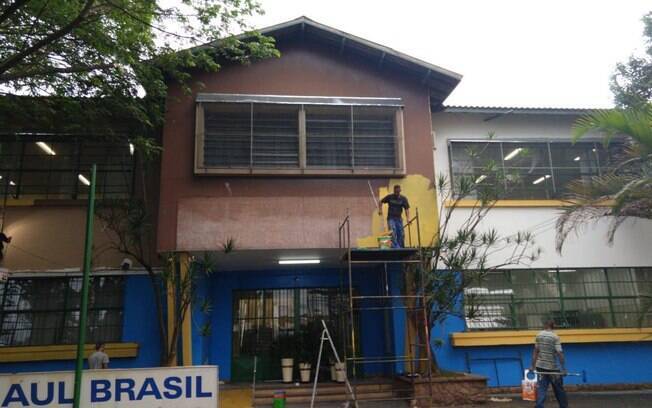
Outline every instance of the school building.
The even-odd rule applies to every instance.
[[[557,321],[570,370],[584,373],[568,383],[652,383],[652,318],[640,313],[652,289],[652,253],[647,251],[652,224],[643,220],[622,224],[612,245],[606,244],[607,222],[588,226],[580,235],[570,237],[561,254],[555,251],[555,226],[565,182],[603,172],[612,154],[594,137],[570,144],[571,123],[588,110],[462,106],[446,106],[445,100],[462,79],[462,75],[303,17],[260,31],[275,38],[282,57],[245,65],[225,64],[218,73],[192,72],[193,80],[203,85],[186,94],[177,84],[170,84],[161,139],[163,150],[150,194],[156,219],[155,253],[178,253],[185,260],[208,254],[215,262],[215,271],[197,281],[197,297],[182,328],[179,365],[218,364],[222,381],[252,383],[254,361],[259,381],[280,379],[282,356],[295,346],[299,354],[325,320],[342,352],[377,360],[359,369],[359,376],[393,376],[409,370],[409,364],[383,357],[404,355],[415,358],[433,353],[442,369],[486,375],[491,386],[517,386],[529,364],[534,336],[547,318]],[[0,373],[73,369],[78,318],[89,164],[98,163],[98,198],[123,198],[135,193],[141,178],[126,128],[122,143],[79,134],[60,134],[48,129],[11,130],[0,135],[0,171],[3,193],[2,231],[13,238],[0,265],[9,271],[9,281],[0,284]],[[429,243],[439,225],[435,175],[480,177],[487,161],[499,163],[506,172],[518,172],[522,183],[493,209],[482,228],[494,227],[505,235],[531,230],[544,252],[529,266],[492,273],[483,285],[466,290],[485,299],[480,314],[472,319],[452,318],[430,329],[430,350],[415,351],[410,345],[415,335],[408,311],[375,307],[374,297],[382,297],[395,307],[407,302],[404,262],[415,258],[414,249],[379,255],[377,238],[384,225],[374,202],[399,184],[419,221],[408,228],[410,246]],[[88,342],[107,341],[112,367],[158,367],[161,353],[154,297],[147,274],[135,262],[127,269],[124,255],[110,249],[107,231],[96,221]],[[366,309],[347,317],[351,297],[366,297]],[[456,214],[460,223],[476,201],[466,200]],[[382,260],[352,265],[350,275],[342,255],[364,261]],[[342,236],[341,225],[348,229],[351,251]],[[223,245],[232,242],[235,250],[225,255]],[[482,143],[480,156],[468,152]]]

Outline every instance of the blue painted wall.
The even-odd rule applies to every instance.
[[[232,322],[233,316],[233,291],[240,290],[324,287],[340,287],[341,279],[341,270],[335,269],[297,267],[293,269],[244,272],[223,272],[215,273],[202,281],[201,290],[198,294],[199,301],[193,307],[193,364],[215,364],[219,366],[221,379],[229,381],[231,377]],[[363,312],[360,319],[361,347],[363,356],[383,356],[388,348],[387,337],[393,342],[394,330],[402,330],[404,323],[385,325],[382,311]],[[380,272],[376,269],[361,269],[354,272],[354,286],[361,295],[379,295],[382,285]],[[212,313],[208,316],[200,310],[201,298],[210,298],[212,305]],[[366,374],[381,373],[387,370],[387,365],[376,364],[365,367]],[[211,336],[200,336],[200,328],[209,318],[211,325]],[[386,330],[390,330],[390,335],[386,336]],[[348,288],[348,278],[344,283]]]
[[[565,382],[569,384],[580,384],[586,382],[587,384],[652,383],[652,342],[639,342],[635,343],[591,343],[562,345],[565,353],[567,369],[572,372],[584,372],[586,377],[566,377]],[[451,333],[464,331],[465,325],[462,319],[455,317],[450,317],[442,324],[432,329],[432,339],[442,339],[444,343],[441,347],[433,347],[438,362],[443,369],[454,371],[463,371],[488,376],[490,386],[519,386],[523,375],[523,369],[530,366],[533,346],[452,347],[450,340]]]
[[[134,358],[111,358],[110,367],[115,368],[153,367],[159,365],[160,357],[160,345],[153,293],[147,276],[138,275],[126,276],[124,299],[124,311],[122,341],[127,342],[134,342],[139,344],[138,356]],[[0,373],[56,371],[74,370],[74,360],[66,360],[64,361],[51,361],[16,363],[6,363],[0,364]]]

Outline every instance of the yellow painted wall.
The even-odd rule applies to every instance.
[[[419,219],[422,245],[426,246],[430,244],[435,236],[438,225],[438,213],[435,187],[432,181],[428,178],[418,174],[413,175],[409,175],[403,178],[390,179],[387,187],[382,187],[376,193],[379,201],[385,196],[393,191],[393,186],[397,184],[401,186],[402,194],[407,197],[410,205],[410,216],[414,218],[416,209],[419,211]],[[383,218],[379,216],[376,210],[370,214],[371,230],[373,235],[364,237],[357,239],[357,247],[378,247],[377,238],[385,233],[387,227],[386,222],[387,206],[384,204],[383,213]],[[410,231],[412,238],[412,246],[416,246],[417,242],[417,231],[416,226],[411,226]],[[405,244],[409,246],[408,230],[406,232]]]

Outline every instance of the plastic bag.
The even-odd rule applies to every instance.
[[[521,383],[522,400],[526,401],[536,401],[537,377],[535,373],[529,370],[524,370],[524,377]]]

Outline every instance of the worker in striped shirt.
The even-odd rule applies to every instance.
[[[565,360],[559,336],[553,332],[555,324],[553,320],[550,320],[545,323],[543,330],[537,334],[532,359],[531,371],[535,369],[538,373],[536,408],[543,408],[545,403],[548,386],[552,385],[554,393],[560,408],[568,408],[567,397],[563,385],[563,376],[566,372],[565,365]],[[548,372],[552,374],[543,374]]]

